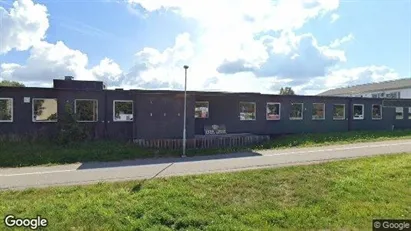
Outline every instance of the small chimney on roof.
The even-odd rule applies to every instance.
[[[65,76],[65,78],[63,78],[67,81],[70,81],[74,79],[74,77],[72,76]]]

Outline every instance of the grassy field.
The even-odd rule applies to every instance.
[[[50,164],[62,164],[79,162],[98,161],[112,161],[130,159],[154,157],[177,156],[181,156],[181,151],[159,150],[152,150],[140,148],[135,145],[106,141],[78,143],[67,146],[60,146],[52,143],[32,142],[3,142],[0,142],[0,167],[17,167]],[[188,150],[188,156],[199,155],[207,155],[229,153],[241,151],[256,151],[264,149],[276,149],[294,147],[303,147],[361,142],[378,141],[411,138],[411,130],[398,130],[394,131],[384,131],[372,132],[368,131],[319,134],[306,134],[290,135],[277,138],[261,145],[246,147],[227,148],[223,149],[197,150]]]
[[[19,217],[33,217],[40,215],[49,221],[49,230],[229,230],[308,230],[312,229],[351,230],[371,230],[372,218],[411,218],[411,153],[325,163],[321,164],[239,172],[167,178],[119,183],[107,183],[85,186],[75,186],[0,192],[0,215],[13,214]]]

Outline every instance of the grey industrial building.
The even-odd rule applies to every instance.
[[[178,91],[105,89],[103,83],[98,81],[79,81],[68,78],[53,80],[53,88],[17,87],[0,87],[0,135],[43,133],[52,135],[57,132],[59,120],[64,114],[66,104],[70,105],[78,117],[78,122],[91,127],[94,139],[146,140],[177,139],[182,139],[184,92]],[[303,133],[339,132],[355,130],[378,130],[411,129],[411,103],[404,99],[391,99],[348,97],[281,95],[274,95],[254,93],[198,92],[188,91],[187,96],[187,138],[192,139],[198,136],[205,136],[205,127],[213,127],[217,125],[224,127],[227,134],[249,134],[270,136],[280,134]]]

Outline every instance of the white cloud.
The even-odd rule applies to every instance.
[[[370,65],[372,66],[357,67],[353,68],[330,71],[327,75],[313,79],[302,87],[302,93],[307,94],[317,94],[322,92],[326,90],[343,87],[356,85],[374,82],[378,82],[398,79],[403,78],[394,70],[386,66],[378,66]]]
[[[84,79],[89,80],[94,78],[86,71],[86,68],[88,61],[88,56],[77,50],[72,50],[66,46],[63,42],[57,42],[56,44],[52,44],[45,42],[39,42],[30,49],[30,56],[25,65],[2,64],[2,75],[14,80],[23,82],[35,80],[39,82],[42,81],[49,81],[56,77],[67,75],[80,76]]]
[[[87,55],[78,50],[72,50],[60,41],[54,44],[42,41],[34,45],[30,50],[30,55],[25,65],[10,63],[3,63],[0,67],[0,74],[3,79],[7,79],[35,85],[42,84],[50,85],[53,78],[57,78],[68,75],[76,77],[83,80],[94,80],[98,79],[106,81],[115,81],[118,76],[122,74],[121,69],[118,64],[107,58],[103,59],[100,64],[90,69],[87,68],[88,64],[88,59]]]
[[[337,9],[339,5],[339,0],[280,0],[276,1],[268,0],[257,0],[253,1],[243,0],[211,0],[207,1],[173,0],[127,0],[127,2],[133,5],[137,4],[141,7],[150,12],[164,9],[173,11],[187,18],[192,18],[196,20],[205,28],[211,29],[222,28],[231,28],[234,30],[242,26],[246,25],[248,29],[252,29],[254,32],[266,30],[280,30],[301,27],[306,21],[319,15]]]
[[[122,75],[121,67],[113,61],[107,58],[103,59],[97,66],[88,69],[88,56],[80,51],[69,48],[63,42],[59,41],[54,44],[44,41],[45,34],[49,26],[48,16],[46,7],[39,4],[35,4],[30,0],[18,0],[13,3],[12,8],[8,11],[0,7],[1,18],[2,18],[0,29],[0,54],[8,52],[13,49],[20,51],[29,50],[29,57],[25,64],[7,63],[1,63],[0,68],[0,78],[5,79],[23,82],[27,85],[42,86],[50,86],[52,79],[67,75],[71,75],[83,80],[94,80],[98,79],[113,82],[120,79]]]
[[[94,76],[96,80],[97,79],[108,83],[118,83],[122,80],[123,76],[123,72],[120,66],[111,59],[107,58],[104,58],[104,59],[100,61],[99,65],[95,66],[91,69],[92,76]]]
[[[347,85],[354,85],[363,84],[371,82],[376,82],[392,80],[401,78],[397,72],[391,68],[384,66],[376,66],[372,65],[372,66],[359,67],[347,69],[342,69],[333,71],[329,74],[325,80],[325,86],[331,88]]]
[[[246,73],[237,73],[235,74],[221,76],[221,75],[217,77],[215,82],[207,86],[206,89],[211,90],[234,92],[269,92],[272,90],[267,87],[274,83],[275,78],[271,78],[263,79],[256,77],[255,75],[251,75]]]
[[[89,67],[87,55],[80,51],[67,47],[63,42],[51,43],[44,41],[45,33],[48,27],[47,8],[27,0],[19,0],[14,3],[14,8],[31,15],[24,17],[23,13],[7,12],[1,8],[6,14],[8,26],[2,29],[6,43],[0,47],[0,52],[6,53],[14,48],[18,50],[29,50],[30,56],[25,64],[3,63],[0,67],[0,78],[15,80],[38,86],[51,83],[51,79],[73,74],[77,79],[90,80],[103,80],[111,87],[181,89],[184,83],[184,72],[183,65],[189,65],[188,90],[212,90],[256,92],[277,92],[281,87],[292,86],[297,93],[312,93],[343,85],[368,81],[377,81],[398,77],[397,73],[387,67],[371,66],[340,70],[335,70],[336,64],[346,61],[345,52],[338,47],[355,38],[352,34],[335,40],[328,45],[319,44],[316,38],[310,33],[296,34],[295,30],[304,26],[309,20],[331,14],[331,19],[335,21],[339,16],[333,12],[339,7],[339,0],[254,0],[218,0],[203,1],[181,0],[126,0],[131,8],[141,16],[156,11],[170,11],[199,24],[194,33],[182,33],[176,37],[174,45],[164,50],[148,47],[136,52],[134,66],[127,70],[122,69],[113,59],[105,58],[95,67]]]
[[[196,88],[207,87],[224,90],[231,89],[243,89],[247,87],[253,91],[253,87],[279,76],[287,76],[295,74],[293,69],[297,68],[297,74],[310,73],[306,72],[313,67],[319,69],[310,72],[314,75],[322,75],[328,66],[332,66],[336,62],[345,61],[344,52],[327,47],[318,45],[313,35],[294,35],[293,30],[302,27],[308,20],[321,16],[338,8],[339,0],[281,0],[277,1],[265,0],[250,1],[246,0],[216,0],[196,2],[187,0],[128,0],[129,4],[147,12],[162,11],[171,11],[188,19],[193,19],[199,24],[196,32],[199,36],[193,41],[196,53],[186,61],[193,64],[189,88]],[[154,58],[160,53],[156,50],[151,48],[144,51],[145,55],[149,54],[152,60],[144,65],[154,65],[162,70],[148,70],[141,74],[148,76],[160,76],[160,72],[164,73],[163,79],[169,79],[169,75],[181,75],[182,65],[168,65],[164,64],[158,65]],[[253,73],[244,73],[234,74],[236,67],[243,71],[260,70]],[[227,79],[240,78],[247,82],[233,80],[230,84],[225,84]],[[309,66],[300,67],[306,60],[311,61]],[[279,37],[272,35],[275,31],[282,32]],[[310,49],[308,54],[303,52],[304,47]],[[234,69],[229,71],[222,71],[225,64],[226,69]],[[260,80],[261,75],[267,76],[265,80]],[[269,66],[275,62],[277,69]],[[222,75],[216,69],[227,73]]]
[[[0,54],[4,54],[13,49],[19,50],[20,51],[27,50],[34,44],[42,40],[45,36],[45,34],[49,26],[47,15],[47,8],[43,5],[35,4],[30,0],[18,0],[13,3],[13,7],[8,11],[0,6]]]
[[[340,46],[345,43],[346,43],[355,39],[353,34],[351,33],[341,38],[335,40],[329,45],[331,48],[335,48]]]
[[[331,16],[331,23],[333,23],[339,19],[340,17],[341,16],[335,13],[331,14],[330,18]]]
[[[154,48],[145,48],[136,53],[136,62],[130,71],[123,71],[113,60],[107,59],[102,60],[98,66],[87,69],[88,57],[80,51],[71,49],[61,42],[54,44],[43,42],[33,43],[34,47],[30,51],[30,57],[25,65],[2,68],[2,76],[22,81],[28,81],[34,78],[45,81],[63,75],[73,75],[81,79],[100,79],[108,82],[112,85],[139,87],[163,87],[168,88],[181,87],[184,81],[182,66],[186,64],[192,66],[189,70],[189,89],[201,89],[215,82],[222,85],[218,88],[222,90],[248,87],[257,86],[262,82],[278,78],[274,76],[261,80],[253,73],[237,74],[229,76],[217,72],[217,67],[224,62],[230,61],[243,60],[246,68],[258,69],[264,66],[271,56],[264,41],[255,37],[261,32],[290,30],[299,28],[309,20],[335,10],[339,4],[339,0],[282,0],[274,2],[270,0],[259,0],[252,2],[245,0],[230,0],[194,2],[187,0],[149,0],[129,0],[130,5],[140,4],[140,8],[150,12],[165,9],[173,11],[183,17],[197,21],[199,26],[197,32],[200,36],[193,40],[188,33],[179,34],[173,47],[160,51]],[[288,48],[286,43],[282,48],[278,45],[275,50],[288,49],[295,52],[296,46],[306,37],[293,35],[282,39],[290,39]],[[342,54],[327,50],[321,51],[318,45],[318,51],[323,55],[338,59]],[[255,84],[246,83],[240,87],[240,81],[234,81],[230,84],[225,84],[227,79],[240,77],[248,82],[252,80]],[[305,56],[302,54],[293,54],[294,62]],[[47,15],[41,19],[48,24]],[[309,38],[311,43],[316,41]],[[275,43],[275,37],[271,37]]]
[[[310,19],[317,17],[322,14],[335,10],[339,4],[339,0],[281,0],[277,1],[267,0],[258,0],[254,1],[244,0],[215,0],[205,1],[175,0],[127,0],[132,5],[140,4],[138,6],[150,12],[161,10],[170,10],[186,18],[195,20],[199,25],[196,33],[200,35],[195,42],[200,47],[197,56],[203,56],[202,61],[213,62],[216,66],[225,60],[241,59],[247,59],[248,63],[253,66],[258,66],[268,57],[263,46],[259,41],[256,41],[255,36],[262,32],[287,30],[300,28]]]
[[[345,51],[336,48],[354,39],[353,34],[337,39],[329,45],[320,45],[312,34],[295,34],[295,29],[301,28],[306,22],[313,18],[320,17],[337,9],[339,5],[339,1],[324,0],[320,1],[287,0],[283,1],[259,0],[254,1],[236,0],[203,1],[201,2],[169,0],[127,0],[131,5],[135,4],[149,12],[165,10],[173,11],[183,17],[196,20],[199,25],[199,37],[193,42],[197,51],[190,60],[193,64],[193,72],[198,72],[190,75],[189,86],[193,88],[200,87],[214,90],[275,92],[284,86],[293,86],[295,90],[301,94],[321,91],[325,88],[347,84],[347,78],[357,78],[363,81],[378,81],[388,78],[397,78],[398,74],[384,67],[377,67],[371,66],[335,71],[333,67],[340,62],[346,62]],[[180,71],[174,71],[175,75],[182,75],[181,66],[174,66]],[[334,23],[340,16],[334,12],[331,17]],[[160,73],[152,71],[154,77]],[[196,86],[190,85],[190,81],[194,81]],[[167,68],[161,71],[170,70],[174,68]],[[150,51],[155,54],[154,50]]]
[[[265,36],[263,39],[264,40],[265,48],[269,54],[263,64],[256,68],[246,66],[247,61],[243,59],[239,59],[231,62],[230,61],[226,61],[218,67],[219,72],[223,73],[252,72],[257,76],[262,77],[276,76],[286,78],[292,78],[296,82],[306,82],[310,78],[318,76],[322,76],[328,71],[326,70],[339,62],[346,62],[345,53],[341,50],[331,49],[330,47],[318,45],[317,41],[312,34],[295,35],[294,33],[289,31],[290,32],[284,32],[278,37]]]
[[[126,73],[123,80],[121,82],[122,85],[138,87],[139,88],[164,88],[168,89],[173,88],[181,88],[184,81],[183,65],[189,64],[190,61],[194,55],[194,46],[188,33],[184,33],[177,36],[173,47],[168,48],[161,52],[156,49],[147,47],[143,49],[135,54],[135,63],[131,70]],[[197,80],[200,78],[192,78]]]

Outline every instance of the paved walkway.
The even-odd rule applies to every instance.
[[[294,148],[279,150],[268,150],[255,153],[240,153],[198,157],[176,158],[146,159],[116,162],[86,163],[73,164],[45,167],[0,168],[0,189],[21,189],[33,187],[43,187],[59,185],[73,185],[86,184],[100,182],[117,181],[137,179],[148,179],[158,177],[232,171],[280,166],[306,164],[349,158],[406,152],[411,152],[411,140],[398,140],[392,141],[340,145],[310,148]]]

